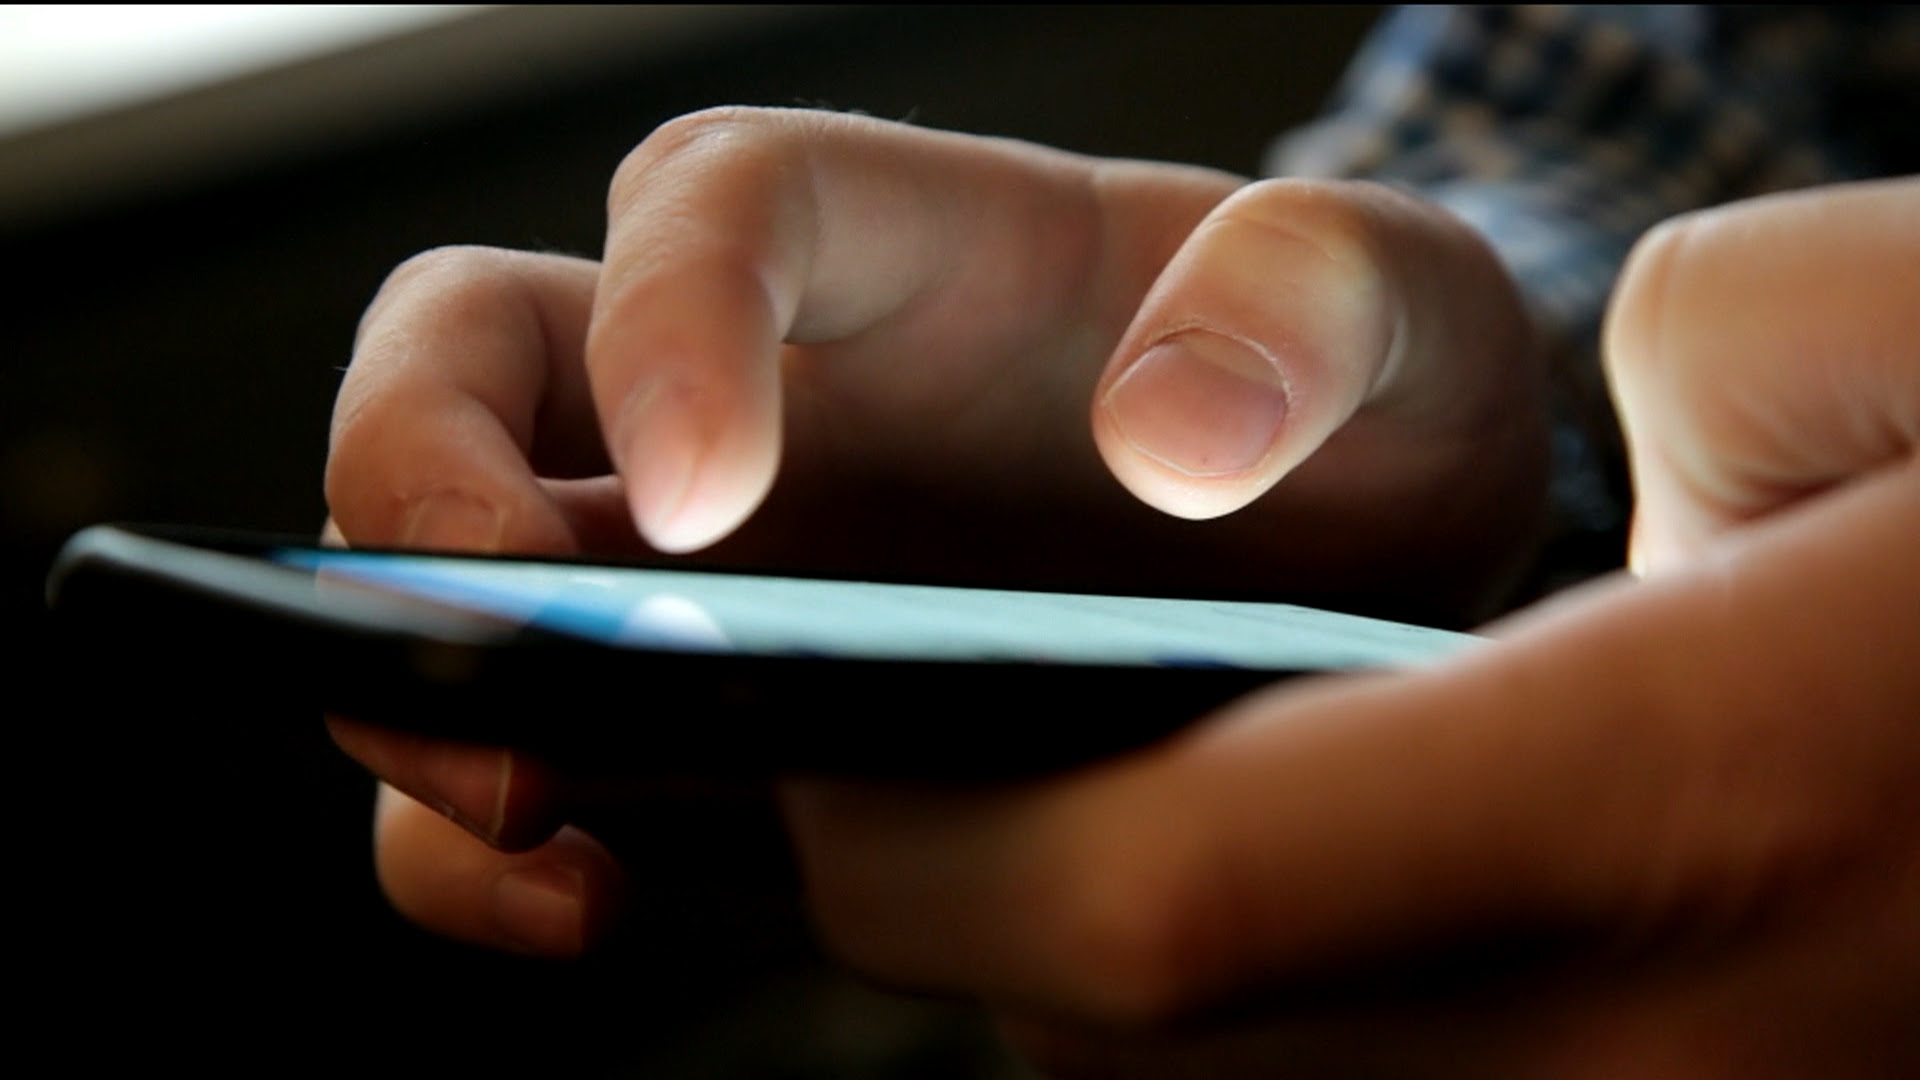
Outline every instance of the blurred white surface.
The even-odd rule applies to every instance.
[[[481,5],[0,5],[0,136],[142,102],[470,15]]]
[[[570,82],[613,67],[655,62],[715,37],[832,11],[831,5],[678,5],[230,6],[0,6],[0,229],[46,225],[117,202],[152,197],[292,156],[317,154],[366,136]]]

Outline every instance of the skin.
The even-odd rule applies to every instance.
[[[878,981],[980,999],[1042,1066],[1067,1076],[1903,1076],[1920,1071],[1911,1018],[1920,987],[1920,611],[1920,274],[1920,183],[1830,188],[1683,217],[1646,237],[1627,266],[1607,323],[1606,357],[1636,479],[1635,568],[1493,625],[1497,644],[1439,669],[1291,683],[1250,696],[1150,751],[1041,782],[976,791],[788,778],[776,792],[822,940]],[[1087,159],[836,116],[728,111],[676,121],[643,144],[615,178],[604,264],[495,252],[432,253],[398,270],[368,314],[337,414],[328,496],[345,540],[543,551],[721,548],[740,558],[790,551],[831,563],[820,514],[861,558],[985,563],[1043,576],[1095,550],[1090,579],[1232,572],[1261,586],[1385,590],[1462,619],[1496,601],[1531,548],[1544,460],[1538,374],[1524,317],[1488,251],[1441,212],[1368,185],[1246,184],[1207,172]],[[557,956],[591,947],[641,880],[573,820],[584,782],[506,750],[433,742],[336,719],[337,740],[384,778],[375,846],[382,886],[412,919],[465,940]],[[600,777],[593,797],[644,815],[652,790]],[[858,538],[884,526],[895,542],[871,551]]]

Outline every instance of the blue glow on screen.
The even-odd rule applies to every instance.
[[[512,622],[613,645],[687,652],[833,656],[853,658],[1241,668],[1282,671],[1408,665],[1436,660],[1483,642],[1472,636],[1281,604],[1161,599],[816,580],[575,564],[479,560],[345,551],[282,549],[273,559],[336,580],[372,586]]]

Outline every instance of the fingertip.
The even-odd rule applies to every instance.
[[[568,826],[540,848],[522,855],[498,856],[500,869],[487,892],[488,942],[522,954],[555,959],[571,959],[583,955],[608,938],[625,907],[626,881],[617,861],[596,839],[581,830]]]
[[[1705,537],[1691,537],[1684,533],[1673,519],[1677,515],[1669,508],[1648,507],[1636,512],[1629,530],[1627,565],[1630,572],[1641,581],[1669,574],[1694,562],[1699,558],[1705,545]]]
[[[327,719],[328,731],[341,750],[393,788],[433,810],[487,844],[502,851],[526,850],[549,838],[559,825],[558,780],[542,764],[508,749],[435,739],[330,715]]]
[[[609,935],[624,904],[624,879],[617,862],[598,841],[579,829],[567,827],[534,852],[505,858],[488,894],[492,929],[498,943],[522,954],[567,960],[584,954]]]
[[[1138,453],[1177,473],[1197,480],[1230,479],[1253,473],[1273,452],[1288,416],[1291,392],[1283,369],[1276,359],[1251,344],[1211,331],[1192,330],[1167,337],[1138,356],[1111,382],[1101,402],[1115,433]]]
[[[328,463],[326,495],[332,514],[323,542],[345,546],[391,547],[477,553],[570,554],[577,546],[570,524],[543,487],[510,435],[488,416],[423,399],[414,410],[389,408],[389,419],[408,418],[390,426],[405,432],[378,441],[363,436],[337,446]]]
[[[1196,520],[1220,516],[1251,503],[1310,456],[1382,385],[1395,368],[1398,302],[1374,256],[1373,226],[1365,199],[1358,193],[1295,183],[1250,184],[1216,207],[1162,272],[1118,347],[1096,392],[1094,425],[1097,443],[1114,476],[1145,502],[1173,515]]]
[[[523,953],[564,959],[579,955],[585,948],[585,877],[579,868],[555,862],[546,862],[508,869],[495,878],[490,897],[493,919],[503,939]]]
[[[1114,432],[1110,421],[1101,416],[1096,422],[1095,439],[1097,447],[1110,472],[1128,491],[1142,502],[1170,516],[1192,521],[1211,520],[1235,512],[1257,499],[1272,484],[1240,478],[1224,480],[1196,478],[1184,475],[1141,453],[1121,435]]]
[[[501,550],[506,529],[506,516],[497,505],[461,492],[446,491],[432,493],[417,500],[406,510],[401,525],[400,546],[428,550],[453,550],[492,554]]]
[[[1114,475],[1142,501],[1175,516],[1192,519],[1214,518],[1241,508],[1269,488],[1292,463],[1282,456],[1293,391],[1283,367],[1270,353],[1252,343],[1208,330],[1188,329],[1161,339],[1108,377],[1094,407],[1096,444]]]
[[[618,457],[628,501],[638,531],[655,549],[678,554],[706,547],[734,531],[758,508],[771,486],[778,465],[779,419],[777,402],[756,402],[715,422],[715,403],[696,390],[657,384],[635,391],[621,418],[625,452]]]
[[[567,827],[534,850],[512,855],[493,849],[404,793],[383,784],[376,814],[376,868],[382,889],[399,913],[427,930],[468,943],[538,957],[562,959],[580,956],[608,935],[624,905],[624,879],[616,861],[595,839],[579,830]]]
[[[629,483],[628,492],[635,525],[642,537],[656,550],[672,555],[702,550],[731,534],[753,514],[765,497],[772,480],[771,469],[757,470],[745,479],[716,475],[718,469],[666,464],[666,477],[650,473]]]
[[[653,548],[672,555],[702,550],[731,534],[751,516],[764,499],[772,479],[770,469],[741,483],[731,478],[713,476],[711,469],[689,470],[675,497],[657,499],[630,486],[630,501],[637,530]]]

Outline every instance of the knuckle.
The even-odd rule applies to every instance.
[[[1352,182],[1282,179],[1250,184],[1221,208],[1220,225],[1248,229],[1289,245],[1303,245],[1319,253],[1330,266],[1346,271],[1371,268],[1374,264],[1373,227],[1363,205],[1356,196],[1361,185]]]
[[[1640,378],[1670,369],[1666,361],[1680,357],[1667,357],[1666,339],[1670,331],[1666,316],[1681,280],[1680,265],[1698,225],[1698,215],[1688,214],[1660,223],[1643,235],[1635,244],[1623,265],[1604,331],[1603,360],[1612,374]]]
[[[1112,890],[1102,887],[1100,896],[1071,906],[1060,924],[1058,968],[1074,974],[1078,986],[1069,985],[1088,1018],[1099,1025],[1135,1028],[1161,1026],[1188,1011],[1195,1003],[1193,934],[1174,897],[1159,888],[1134,886]]]
[[[437,354],[411,347],[422,339],[455,339],[473,327],[516,326],[533,329],[538,321],[523,272],[532,256],[520,252],[476,246],[448,246],[428,250],[408,258],[388,274],[360,321],[354,341],[353,356],[336,408],[336,424],[375,399],[396,371],[417,366],[418,358]]]
[[[424,303],[439,317],[467,318],[496,313],[501,300],[519,295],[521,253],[472,245],[456,245],[434,248],[410,257],[389,273],[360,324],[358,347],[363,348],[394,328],[391,324],[411,320],[390,318],[398,309],[413,310]]]
[[[1110,824],[1072,834],[1043,865],[1048,868],[1035,889],[1036,942],[1042,968],[1059,978],[1062,1004],[1097,1025],[1136,1028],[1160,1026],[1200,1005],[1222,926],[1215,917],[1213,883],[1198,870],[1194,846],[1179,841],[1171,832],[1149,829],[1114,829]]]
[[[402,287],[419,277],[430,277],[437,281],[452,278],[483,277],[497,270],[512,253],[503,250],[476,245],[456,245],[439,246],[416,254],[403,261],[389,276],[385,288]]]
[[[806,882],[809,910],[817,936],[828,951],[866,976],[891,986],[974,995],[994,1004],[1112,1029],[1152,1029],[1188,1015],[1216,991],[1233,927],[1225,924],[1220,879],[1201,873],[1204,848],[1188,841],[1188,830],[1138,824],[1138,815],[1109,816],[1105,801],[1023,816],[1022,839],[983,864],[970,864],[963,880],[931,880],[904,872],[899,858],[863,858],[856,848],[808,827],[805,816],[792,820]]]
[[[1033,901],[1018,919],[1024,930],[989,947],[1025,950],[1027,956],[1011,958],[1019,973],[1009,977],[974,971],[947,973],[924,968],[916,947],[902,939],[898,912],[880,909],[853,889],[809,888],[809,902],[815,929],[828,950],[844,963],[887,985],[978,993],[990,998],[1030,1004],[1105,1028],[1151,1028],[1180,1017],[1197,1003],[1193,937],[1172,891],[1136,876],[1134,881],[1099,880],[1092,873],[1056,872],[1045,882],[1030,882],[1053,894]],[[997,925],[982,928],[985,933],[999,933],[1007,928]]]
[[[609,188],[607,208],[610,219],[617,220],[628,216],[647,194],[656,190],[662,173],[682,167],[707,168],[720,161],[741,159],[777,151],[786,142],[780,135],[781,127],[770,110],[739,106],[719,106],[680,116],[661,125],[623,159],[615,172]]]
[[[369,317],[373,316],[385,305],[419,291],[423,284],[438,286],[452,280],[462,280],[485,276],[487,265],[496,263],[499,252],[482,247],[466,245],[450,245],[433,248],[410,256],[390,271],[376,295]]]

